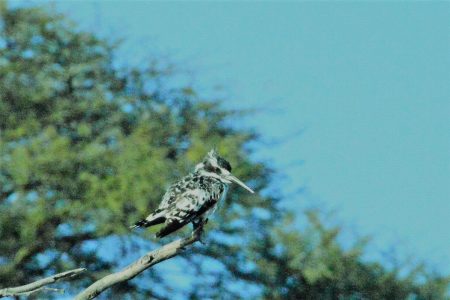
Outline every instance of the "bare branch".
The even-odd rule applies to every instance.
[[[195,230],[190,237],[174,241],[156,250],[149,252],[119,272],[110,274],[95,282],[75,297],[75,300],[81,300],[92,299],[96,297],[101,293],[114,285],[131,279],[152,266],[177,255],[184,250],[185,247],[194,243],[197,241],[201,241],[201,235],[204,228],[201,226]]]
[[[40,290],[44,290],[61,291],[60,289],[49,288],[45,286],[54,283],[62,279],[71,278],[78,275],[86,270],[85,268],[80,268],[72,270],[56,274],[22,286],[0,289],[0,298],[8,296],[28,295],[32,293],[36,292]]]

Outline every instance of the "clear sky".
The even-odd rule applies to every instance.
[[[156,52],[167,53],[193,70],[199,81],[206,85],[226,85],[230,107],[266,108],[244,122],[256,128],[266,141],[291,136],[286,142],[274,146],[264,145],[258,153],[259,158],[268,159],[287,176],[281,186],[290,196],[285,202],[294,210],[306,203],[319,203],[325,207],[337,210],[337,218],[361,234],[370,234],[375,237],[374,250],[381,251],[396,246],[401,254],[410,254],[424,258],[442,270],[450,271],[450,30],[450,2],[436,2],[297,3],[253,2],[84,2],[59,2],[56,7],[81,23],[82,28],[99,32],[104,36],[125,38],[122,54],[131,61]],[[307,189],[302,195],[292,196],[292,192],[303,185]],[[294,135],[301,129],[305,129],[301,135]]]

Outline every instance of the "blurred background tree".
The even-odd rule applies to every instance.
[[[273,172],[266,163],[253,161],[251,143],[258,140],[257,133],[232,126],[243,112],[228,110],[217,100],[204,98],[193,87],[176,84],[171,67],[155,58],[139,68],[117,68],[114,63],[115,45],[88,32],[82,32],[62,15],[40,8],[9,8],[1,1],[0,41],[0,287],[23,284],[53,273],[79,267],[88,267],[89,274],[70,284],[69,293],[77,291],[90,282],[131,261],[142,251],[155,248],[160,243],[147,231],[129,231],[128,226],[155,208],[169,183],[189,172],[210,148],[214,147],[234,165],[236,175],[259,192],[253,196],[239,189],[233,189],[207,227],[206,245],[198,245],[192,250],[147,272],[138,278],[115,288],[104,296],[137,299],[159,298],[164,299],[225,299],[248,298],[283,299],[445,299],[450,278],[429,272],[424,265],[387,268],[384,264],[364,261],[365,242],[358,241],[351,247],[344,248],[338,243],[341,227],[326,226],[318,211],[299,212],[294,215],[283,211],[279,198],[270,193]],[[296,218],[307,218],[307,225],[300,229],[292,224]],[[50,298],[59,295],[44,294],[37,297]]]

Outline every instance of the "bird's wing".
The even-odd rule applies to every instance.
[[[177,194],[173,185],[166,191],[166,192],[163,197],[161,202],[158,208],[160,210],[166,210],[176,199]]]
[[[194,215],[198,214],[201,210],[204,205],[210,200],[209,194],[203,189],[198,188],[193,190],[188,190],[181,194],[179,198],[169,207],[167,211],[167,215],[171,218],[187,219]]]
[[[169,206],[166,210],[166,220],[165,225],[157,235],[158,237],[162,237],[175,231],[192,221],[196,218],[200,216],[211,208],[217,203],[217,199],[209,196],[203,189],[195,189],[186,191],[177,197]]]
[[[187,189],[192,176],[191,173],[180,180],[174,183],[169,187],[164,195],[160,204],[158,208],[158,210],[166,210],[174,203],[179,199],[180,195],[182,195],[186,190]]]

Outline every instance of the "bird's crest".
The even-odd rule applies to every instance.
[[[211,149],[207,154],[207,157],[214,158],[216,158],[218,156],[218,152],[217,152],[216,148]]]

